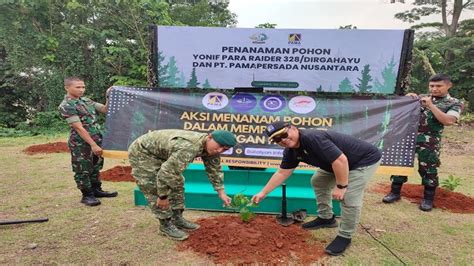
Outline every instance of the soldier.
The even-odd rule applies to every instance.
[[[97,121],[97,112],[106,113],[108,108],[108,99],[105,105],[93,101],[83,96],[85,89],[85,85],[83,80],[77,77],[69,77],[64,80],[65,89],[67,93],[59,107],[59,111],[62,117],[67,121],[71,128],[68,143],[72,159],[72,169],[74,173],[74,178],[78,188],[82,193],[81,203],[90,206],[98,206],[101,202],[95,197],[116,197],[118,193],[103,191],[101,187],[101,182],[99,176],[99,172],[103,166],[102,150],[101,146],[102,138],[101,130]],[[109,88],[106,93],[107,96],[112,88]]]
[[[210,134],[181,130],[170,129],[153,131],[139,137],[129,146],[129,160],[132,167],[132,174],[136,180],[137,184],[145,196],[152,212],[160,222],[160,231],[173,240],[184,240],[188,238],[188,234],[183,230],[198,230],[199,225],[183,218],[184,204],[184,178],[182,174],[188,165],[197,157],[201,157],[208,175],[209,180],[217,192],[219,198],[223,201],[225,206],[230,205],[231,199],[224,191],[223,174],[220,163],[220,154],[237,144],[235,135],[229,131],[217,130]]]
[[[416,141],[416,153],[418,156],[418,171],[422,179],[422,183],[424,186],[424,197],[420,204],[419,208],[423,211],[431,211],[433,207],[433,203],[436,189],[438,185],[438,178],[437,169],[440,165],[440,146],[442,133],[445,126],[452,125],[458,121],[463,106],[459,100],[450,96],[448,91],[452,86],[451,80],[449,76],[442,74],[436,74],[429,78],[429,86],[430,94],[418,95],[410,92],[407,96],[415,97],[420,99],[422,105],[418,133]],[[407,180],[407,176],[395,176],[391,176],[391,192],[383,198],[383,203],[392,203],[401,199],[400,193],[402,186]]]
[[[302,224],[303,229],[311,230],[338,226],[332,210],[332,198],[341,201],[342,211],[338,235],[325,249],[326,253],[337,256],[342,254],[349,245],[359,220],[363,201],[364,190],[368,182],[375,172],[380,162],[381,152],[374,146],[366,142],[350,136],[331,131],[312,129],[303,130],[283,122],[275,122],[267,127],[266,133],[271,141],[285,148],[283,154],[283,158],[279,168],[260,192],[253,196],[252,201],[259,204],[266,196],[289,177],[301,161],[320,168],[310,180],[316,195],[318,216],[315,220]]]

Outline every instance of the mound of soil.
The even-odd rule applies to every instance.
[[[131,173],[131,167],[129,166],[116,166],[112,168],[104,171],[100,171],[100,179],[104,181],[120,182],[124,181],[129,182],[135,182],[135,180],[132,176]]]
[[[315,241],[309,231],[305,231],[298,225],[293,224],[287,227],[283,227],[277,223],[274,216],[265,216],[259,215],[254,219],[248,223],[241,221],[240,217],[236,216],[225,215],[221,216],[200,219],[196,222],[201,226],[197,231],[190,232],[190,236],[187,240],[180,243],[178,247],[179,250],[190,250],[202,255],[207,256],[216,263],[221,264],[286,264],[290,263],[303,264],[308,264],[316,261],[325,255],[324,249],[322,241]]]
[[[56,142],[52,143],[42,144],[37,145],[33,145],[23,150],[23,152],[29,155],[31,155],[41,153],[55,153],[68,152],[70,151],[68,147],[66,142]]]
[[[438,187],[436,191],[434,203],[434,207],[446,210],[451,212],[458,213],[474,213],[474,198],[467,196],[457,192],[452,192],[439,187]],[[410,184],[405,183],[402,188],[401,196],[409,200],[410,202],[419,204],[423,197],[424,186],[420,185]],[[370,189],[373,191],[378,192],[385,195],[391,191],[390,184],[383,183],[379,183]]]

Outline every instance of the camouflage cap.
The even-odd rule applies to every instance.
[[[235,135],[229,131],[223,130],[216,130],[211,133],[212,138],[218,143],[223,146],[232,147],[236,145],[237,143],[237,141]]]

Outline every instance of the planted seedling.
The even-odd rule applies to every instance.
[[[233,196],[230,206],[228,207],[239,211],[240,216],[241,220],[245,222],[249,222],[251,220],[255,217],[255,214],[250,208],[258,207],[258,204],[251,202],[246,196],[241,193],[238,193]]]
[[[450,191],[454,191],[461,183],[461,179],[458,177],[452,176],[454,175],[449,175],[448,179],[443,180],[441,183],[443,188],[444,188]]]

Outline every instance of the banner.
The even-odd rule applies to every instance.
[[[236,134],[238,143],[234,148],[229,150],[222,155],[222,162],[226,165],[263,168],[278,167],[282,156],[283,148],[275,144],[270,144],[264,132],[268,124],[277,121],[287,121],[299,128],[317,128],[323,130],[333,130],[365,140],[377,146],[382,152],[382,166],[388,166],[390,174],[410,174],[413,169],[416,136],[420,106],[417,100],[403,96],[322,96],[316,93],[307,93],[303,95],[291,92],[283,92],[272,94],[224,91],[208,91],[204,90],[113,87],[110,99],[106,122],[106,129],[103,144],[105,157],[126,158],[128,146],[138,137],[152,130],[167,129],[181,129],[202,132],[211,132],[215,130],[228,130]],[[301,164],[302,168],[312,167]]]
[[[359,93],[395,94],[400,69],[405,63],[404,45],[409,46],[405,41],[405,30],[383,30],[275,29],[159,26],[154,28],[156,40],[154,46],[158,83],[158,87],[183,88],[227,89],[239,87],[261,87],[275,90]]]

